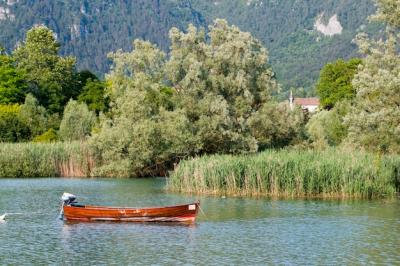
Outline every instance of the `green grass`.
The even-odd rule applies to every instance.
[[[81,177],[90,176],[91,171],[93,164],[88,147],[85,143],[73,142],[58,142],[56,143],[0,143],[0,177],[56,177],[60,176],[73,177]]]
[[[279,197],[299,197],[344,198],[348,197],[369,198],[395,195],[399,188],[400,178],[400,156],[381,156],[372,154],[357,152],[348,153],[334,149],[330,149],[325,151],[275,150],[266,151],[258,154],[234,156],[230,155],[214,155],[182,161],[171,174],[166,188],[173,191],[196,193],[264,196]]]

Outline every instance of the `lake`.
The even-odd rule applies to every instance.
[[[163,189],[166,181],[162,178],[129,180],[125,179],[53,179],[0,179],[0,214],[6,212],[15,213],[10,215],[5,223],[0,223],[0,265],[52,264],[73,265],[108,265],[161,264],[165,265],[196,264],[262,265],[269,264],[290,265],[375,264],[400,264],[400,200],[359,201],[280,200],[241,198],[226,198],[207,196],[200,197],[167,193]],[[60,206],[60,197],[64,191],[78,195],[79,202],[90,204],[139,207],[188,203],[196,199],[200,199],[203,212],[194,226],[159,224],[112,223],[67,223],[57,219]]]

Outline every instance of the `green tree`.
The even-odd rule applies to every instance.
[[[272,103],[264,104],[259,110],[253,114],[249,120],[249,124],[252,134],[256,139],[260,150],[263,150],[267,148],[278,147],[282,147],[302,140],[301,138],[304,134],[305,117],[303,112],[300,107],[293,110],[292,111],[287,103],[279,103],[279,104],[271,102]]]
[[[78,97],[78,101],[86,103],[88,106],[89,110],[94,111],[98,114],[101,112],[106,112],[108,109],[109,102],[109,98],[106,94],[106,87],[105,83],[97,80],[88,79],[90,80],[87,80],[82,92],[81,93]]]
[[[85,85],[86,85],[88,81],[97,81],[99,80],[97,76],[90,71],[88,70],[83,70],[76,73],[76,78],[77,82],[82,89]]]
[[[372,17],[371,15],[372,20],[380,21],[386,23],[390,27],[396,28],[400,28],[400,7],[399,9],[400,4],[398,0],[376,0],[377,4],[377,11]]]
[[[326,148],[330,146],[339,146],[346,137],[348,132],[348,128],[344,120],[345,116],[349,113],[350,107],[350,102],[345,100],[344,101],[338,102],[333,109],[329,110],[324,110],[312,116],[306,126],[306,130],[314,148],[321,149]]]
[[[117,172],[120,176],[132,176],[158,174],[163,174],[182,158],[193,155],[205,153],[234,153],[257,151],[257,141],[252,132],[249,122],[250,116],[270,100],[270,93],[278,87],[268,63],[267,51],[260,43],[248,33],[242,32],[236,27],[230,26],[223,20],[217,20],[210,28],[208,39],[203,31],[190,25],[186,33],[174,28],[170,30],[171,50],[168,60],[163,52],[149,42],[135,40],[133,52],[119,51],[109,56],[113,59],[112,71],[106,76],[112,101],[111,118],[103,121],[101,131],[91,139],[91,143],[99,157],[102,167],[98,168],[97,174],[104,175]]]
[[[192,154],[195,145],[192,134],[190,124],[183,111],[177,108],[171,100],[176,91],[163,83],[163,64],[165,57],[164,53],[148,42],[136,40],[134,44],[134,50],[129,53],[118,52],[110,55],[113,59],[114,63],[111,73],[107,77],[107,81],[110,85],[113,101],[112,118],[103,121],[100,133],[91,138],[90,144],[100,158],[102,167],[97,168],[96,175],[106,176],[113,174],[120,176],[137,176],[163,174],[176,162],[181,158]]]
[[[347,62],[341,59],[340,59],[335,62],[325,65],[321,71],[319,80],[316,86],[316,90],[320,98],[321,106],[325,109],[329,109],[333,108],[335,104],[339,101],[347,99],[351,99],[355,97],[356,92],[351,83],[359,65],[362,61],[360,59],[354,58]]]
[[[6,55],[2,55],[0,52],[0,104],[4,104],[23,103],[25,95],[27,89],[27,85],[24,79],[24,75],[14,67],[12,58]]]
[[[85,103],[79,103],[74,100],[70,100],[65,108],[63,117],[60,125],[59,134],[60,138],[65,141],[79,140],[83,140],[90,136],[92,128],[93,128],[96,122],[96,117],[94,113],[90,111]]]
[[[69,99],[77,96],[80,92],[76,92],[76,85],[74,80],[75,72],[75,59],[71,57],[62,57],[58,55],[60,46],[51,30],[44,26],[35,26],[27,32],[25,41],[12,53],[15,60],[17,69],[26,73],[26,78],[30,85],[30,92],[38,99],[40,104],[47,108],[52,112],[58,112],[62,111],[64,105]]]
[[[265,102],[269,101],[271,92],[276,90],[278,86],[274,78],[274,74],[268,64],[268,52],[250,33],[240,31],[237,27],[228,25],[225,20],[216,20],[210,27],[207,39],[204,30],[199,30],[190,24],[186,34],[175,28],[170,30],[171,48],[170,58],[165,68],[167,76],[172,85],[177,90],[178,105],[186,112],[195,133],[202,145],[201,152],[208,153],[232,153],[257,151],[256,141],[249,128],[247,121],[251,114],[259,109]]]
[[[19,142],[26,141],[30,138],[31,134],[28,125],[21,121],[19,114],[20,110],[20,106],[16,104],[12,105],[0,105],[0,142]]]
[[[109,57],[113,62],[112,68],[110,73],[106,75],[107,81],[110,85],[110,93],[112,98],[115,99],[119,97],[128,90],[133,88],[135,85],[135,81],[141,79],[145,79],[159,84],[162,81],[166,55],[154,45],[147,41],[135,40],[133,44],[134,50],[131,52],[126,53],[120,50],[114,53],[110,53]]]
[[[366,55],[364,62],[360,68],[353,81],[353,85],[357,92],[354,107],[346,118],[347,123],[349,127],[349,133],[347,142],[368,150],[380,152],[387,152],[400,153],[400,147],[400,56],[397,45],[400,36],[395,33],[399,29],[398,18],[398,13],[400,9],[400,1],[396,0],[378,0],[378,9],[376,17],[387,23],[388,27],[386,39],[376,41],[368,39],[367,34],[359,34],[356,40],[360,48],[360,51]]]
[[[34,137],[41,134],[47,130],[49,126],[48,117],[46,110],[43,106],[40,106],[36,98],[32,94],[28,94],[25,99],[25,103],[20,106],[19,116],[21,120],[29,127],[32,137]]]
[[[167,171],[173,167],[173,163],[175,163],[191,154],[195,145],[195,141],[190,130],[190,123],[182,110],[169,111],[161,107],[156,109],[146,104],[147,94],[145,90],[137,87],[139,90],[126,92],[125,96],[117,100],[113,111],[119,114],[111,120],[107,120],[103,122],[100,134],[91,138],[91,146],[99,157],[102,166],[97,168],[95,174],[101,176],[108,176],[115,175],[123,177],[159,175],[165,175]]]

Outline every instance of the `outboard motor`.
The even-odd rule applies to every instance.
[[[62,204],[59,216],[59,217],[62,221],[64,217],[63,209],[64,205],[70,205],[74,203],[76,203],[76,196],[72,194],[68,193],[65,192],[62,196],[61,198],[62,202]]]
[[[63,201],[63,205],[69,205],[75,202],[76,198],[76,196],[72,194],[68,193],[65,192],[62,196],[61,199]]]

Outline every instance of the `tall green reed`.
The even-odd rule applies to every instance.
[[[86,144],[78,142],[59,142],[55,143],[0,143],[0,177],[55,177],[59,176],[74,177],[83,177],[90,176],[93,165],[92,157]]]
[[[400,156],[382,156],[360,152],[349,153],[331,148],[325,151],[277,150],[270,150],[258,154],[233,156],[229,155],[213,155],[182,161],[171,174],[168,182],[167,189],[176,191],[195,193],[227,194],[236,195],[261,195],[277,197],[334,197],[338,198],[353,197],[368,198],[394,195],[399,190],[400,174]]]

